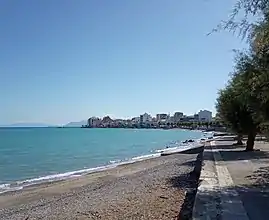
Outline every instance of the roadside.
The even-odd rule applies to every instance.
[[[269,213],[269,143],[259,142],[255,142],[255,148],[261,151],[247,152],[239,152],[243,149],[238,148],[233,151],[229,151],[225,150],[220,151],[222,158],[228,169],[233,180],[236,191],[239,193],[240,197],[249,218],[249,219],[262,220],[268,219]]]
[[[205,146],[203,166],[200,179],[201,183],[198,189],[193,214],[193,219],[214,219],[231,220],[229,219],[259,220],[268,219],[269,213],[269,143],[261,142],[255,142],[255,148],[261,151],[247,152],[244,151],[245,147],[235,146],[231,145],[234,142],[223,139],[221,140],[212,141],[211,145]]]

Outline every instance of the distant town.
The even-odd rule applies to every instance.
[[[212,112],[207,110],[201,110],[196,114],[188,116],[181,112],[176,112],[172,115],[164,113],[159,113],[154,117],[147,113],[145,113],[137,117],[132,118],[128,119],[112,119],[108,116],[103,117],[102,119],[97,117],[92,117],[88,119],[87,124],[82,126],[84,128],[157,128],[165,129],[180,128],[190,129],[209,130],[222,130],[217,128],[221,128],[220,124],[216,122],[212,116]]]

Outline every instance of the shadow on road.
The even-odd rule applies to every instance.
[[[222,149],[233,149],[233,150],[237,149],[241,150],[240,149],[244,150],[245,148],[245,146],[243,145],[235,145],[229,144],[227,145],[218,145],[214,146],[214,149],[219,149],[217,150]],[[205,149],[211,149],[211,148],[210,146],[206,146]]]
[[[265,166],[267,167],[262,167],[255,171],[254,172],[252,175],[247,176],[247,179],[254,181],[254,184],[252,186],[256,188],[258,187],[263,189],[265,188],[269,190],[269,166]]]
[[[199,191],[199,201],[207,206],[211,205],[216,208],[214,212],[206,214],[209,215],[215,215],[214,217],[210,216],[209,218],[220,219],[219,213],[221,213],[223,209],[222,207],[221,198],[225,202],[233,203],[235,208],[237,204],[237,201],[229,198],[232,198],[238,194],[240,199],[242,202],[245,209],[250,220],[267,220],[269,215],[269,163],[267,167],[266,161],[269,157],[269,153],[267,149],[259,151],[246,152],[243,148],[238,146],[224,145],[218,145],[213,147],[213,149],[218,149],[224,161],[232,161],[249,160],[254,161],[261,165],[261,167],[255,171],[249,171],[253,173],[251,173],[243,179],[247,181],[242,181],[240,185],[211,190],[200,193]],[[204,160],[213,161],[213,157],[212,154],[205,150],[204,155]],[[234,209],[229,210],[225,209],[228,215],[235,217]],[[263,162],[259,162],[259,160],[263,160]]]
[[[250,180],[251,184],[245,185],[235,186],[207,191],[199,194],[200,201],[208,205],[209,203],[215,207],[214,213],[208,213],[205,215],[216,215],[214,219],[220,219],[220,213],[222,209],[220,196],[224,194],[233,197],[236,191],[239,195],[247,212],[247,214],[250,220],[267,220],[269,215],[269,165],[265,167],[262,167],[245,178]],[[184,189],[187,191],[184,202],[177,217],[178,220],[187,220],[192,219],[192,213],[196,195],[198,186],[200,185],[199,179],[203,160],[213,160],[213,157],[205,151],[204,154],[200,152],[197,157],[197,161],[188,161],[181,165],[190,166],[194,166],[194,170],[190,173],[181,175],[168,179],[168,183],[173,187],[180,189]],[[256,159],[269,159],[269,152],[265,151],[244,152],[244,146],[223,145],[220,145],[213,148],[218,149],[225,161]],[[226,210],[230,216],[234,216],[233,210]],[[208,147],[205,147],[206,150]]]
[[[245,151],[245,146],[231,145],[224,145],[220,144],[214,146],[213,149],[218,150],[223,158],[224,161],[242,160],[259,159],[263,159],[269,158],[269,152],[267,151],[258,150],[250,151]],[[206,146],[205,149],[207,150],[213,148],[210,146]]]
[[[244,160],[257,159],[269,158],[269,153],[265,151],[255,151],[247,152],[243,150],[234,150],[232,151],[218,151],[221,153],[221,157],[222,155],[224,161],[240,160]]]

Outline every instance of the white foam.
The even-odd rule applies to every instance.
[[[63,173],[55,174],[41,177],[29,179],[21,181],[18,181],[16,182],[18,185],[32,183],[39,183],[43,182],[50,181],[60,180],[68,178],[77,177],[87,173],[95,172],[104,170],[110,168],[115,167],[111,165],[106,165],[108,166],[102,166],[93,168],[89,168],[80,170]]]
[[[172,147],[170,148],[159,149],[154,152],[160,153],[170,150],[172,150],[180,148],[181,147]]]
[[[11,184],[0,184],[0,194],[7,192],[20,190],[23,189],[23,186],[16,186],[12,187]]]
[[[3,189],[9,189],[10,188],[10,184],[0,184],[0,190]]]
[[[14,184],[1,184],[0,187],[0,194],[5,192],[14,191],[20,190],[27,186],[29,186],[46,182],[51,182],[59,180],[63,180],[65,179],[78,177],[87,174],[91,173],[105,170],[109,169],[114,168],[120,165],[132,163],[160,156],[160,153],[154,154],[144,155],[131,158],[132,159],[125,159],[124,161],[118,160],[110,161],[111,164],[108,165],[91,168],[86,168],[81,170],[73,171],[62,173],[45,176],[29,179],[24,180],[15,182]]]
[[[200,139],[194,139],[194,142],[189,142],[185,143],[181,142],[175,142],[176,146],[174,147],[169,147],[161,149],[158,149],[154,151],[157,153],[163,153],[173,151],[181,151],[186,150],[197,147],[199,145],[205,141],[200,140],[203,138],[198,138]]]
[[[135,157],[134,157],[130,160],[134,161],[134,162],[143,160],[153,158],[158,157],[161,155],[159,153],[155,153],[153,154],[143,155]]]
[[[112,160],[108,162],[111,164],[113,164],[122,162],[122,160],[118,160],[120,159],[116,160]]]
[[[155,152],[160,153],[167,152],[165,151],[177,150],[181,150],[181,149],[183,150],[197,146],[198,143],[196,142],[192,142],[194,143],[189,143],[184,145],[182,144],[175,147],[172,147],[161,149],[156,150]]]
[[[195,147],[199,143],[199,139],[194,142],[185,144],[183,144],[177,141],[172,144],[177,146],[162,149],[154,150],[151,154],[136,156],[130,159],[131,158],[126,158],[123,160],[111,160],[109,165],[102,166],[91,168],[85,168],[80,170],[67,172],[63,173],[55,174],[33,178],[15,182],[14,184],[4,184],[0,184],[0,194],[9,191],[14,191],[23,189],[23,187],[37,184],[45,182],[49,182],[71,178],[79,177],[80,176],[91,173],[105,170],[113,168],[119,166],[119,165],[128,164],[144,160],[161,156],[161,153],[166,152],[180,150],[186,150],[186,149]]]

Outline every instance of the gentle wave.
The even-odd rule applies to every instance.
[[[194,139],[193,142],[187,142],[185,143],[181,141],[177,141],[173,142],[165,148],[155,150],[156,153],[162,153],[167,151],[176,150],[180,150],[180,149],[184,150],[188,149],[192,147],[196,147],[198,145],[202,143],[202,140],[200,140],[204,138],[200,138],[198,139]]]
[[[108,165],[101,166],[92,168],[87,168],[79,170],[56,174],[40,177],[18,181],[14,183],[8,184],[10,183],[6,183],[0,184],[0,194],[3,193],[7,192],[20,190],[24,188],[25,187],[42,183],[63,180],[65,179],[78,177],[87,174],[101,171],[113,168],[118,166],[121,165],[133,163],[144,160],[154,158],[161,156],[161,153],[166,151],[177,150],[182,149],[182,151],[186,149],[191,148],[196,146],[200,143],[200,139],[196,140],[195,141],[195,142],[183,144],[182,142],[171,142],[166,148],[154,150],[151,154],[137,156],[130,158],[132,159],[118,160],[111,160]]]
[[[52,182],[66,179],[78,177],[83,175],[88,174],[95,172],[103,171],[109,169],[114,168],[120,165],[128,164],[160,156],[159,152],[154,154],[144,155],[131,158],[132,159],[110,161],[110,165],[101,166],[93,168],[88,168],[80,170],[56,174],[40,177],[18,181],[14,183],[10,184],[0,184],[0,194],[3,193],[7,192],[20,190],[24,188],[25,187],[34,185],[48,182]]]
[[[121,160],[110,160],[109,163],[112,164],[119,163],[123,161]]]
[[[10,184],[0,184],[0,189],[5,189],[10,188]]]
[[[11,184],[1,184],[0,187],[0,194],[6,192],[15,191],[23,189],[23,187],[21,186],[11,186]]]
[[[80,170],[63,173],[56,174],[40,177],[18,181],[14,183],[10,184],[1,184],[0,187],[0,194],[6,192],[20,190],[24,188],[25,187],[42,183],[48,182],[52,182],[66,179],[71,178],[73,178],[81,176],[85,174],[96,172],[104,170],[115,167],[115,166],[111,164],[109,165],[92,168],[89,168]]]
[[[133,161],[135,162],[147,159],[156,158],[154,157],[158,157],[161,155],[157,153],[153,153],[155,154],[142,155],[142,156],[133,157],[132,160]]]

